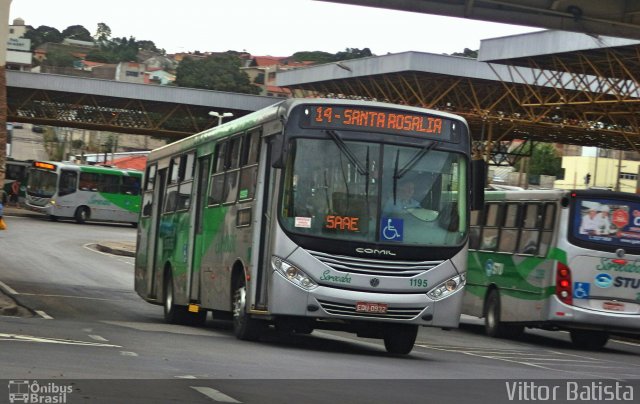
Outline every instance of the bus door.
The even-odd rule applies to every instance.
[[[151,283],[147,286],[151,296],[157,296],[157,285],[163,275],[162,268],[158,268],[158,264],[162,262],[162,248],[159,248],[161,232],[160,224],[164,207],[164,198],[166,182],[167,168],[163,168],[158,171],[155,183],[154,198],[157,202],[153,205],[152,220],[150,231],[150,235],[148,249],[148,282]]]
[[[207,205],[208,192],[208,184],[211,159],[211,155],[209,155],[198,159],[196,183],[196,196],[194,209],[195,215],[195,221],[193,227],[193,252],[191,269],[190,274],[191,279],[190,284],[189,298],[190,302],[194,302],[201,303],[201,286],[200,279],[204,269],[202,266],[202,259],[206,246],[203,229],[204,217],[204,209]]]

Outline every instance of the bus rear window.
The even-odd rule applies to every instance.
[[[573,240],[582,243],[593,243],[612,250],[619,248],[640,248],[640,203],[623,200],[596,198],[580,198],[575,201],[572,214],[571,232]]]

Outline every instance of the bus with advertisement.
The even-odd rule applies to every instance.
[[[233,320],[233,330],[238,339],[257,340],[271,324],[281,333],[309,333],[316,329],[348,330],[362,337],[382,338],[389,353],[407,354],[412,350],[419,326],[454,327],[458,325],[466,267],[468,219],[473,200],[473,172],[483,178],[484,163],[470,161],[470,133],[463,118],[443,112],[376,102],[317,99],[288,100],[152,151],[149,155],[143,185],[143,198],[135,261],[135,290],[146,301],[163,306],[167,322],[202,324],[208,313]]]
[[[26,194],[26,208],[47,215],[53,220],[62,219],[73,219],[80,224],[90,220],[129,223],[137,227],[141,202],[140,189],[143,172],[135,170],[121,169],[105,166],[79,165],[70,163],[43,161],[34,161],[29,171]]]
[[[472,213],[469,246],[468,276],[462,313],[484,318],[486,334],[497,337],[514,337],[522,333],[525,327],[568,331],[573,343],[580,348],[597,349],[605,346],[611,333],[626,333],[637,334],[640,329],[640,197],[632,194],[601,190],[524,190],[520,191],[486,191],[484,210]]]

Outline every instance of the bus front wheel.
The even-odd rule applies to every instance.
[[[75,215],[75,219],[77,223],[82,224],[86,222],[89,218],[90,217],[90,213],[89,208],[85,206],[81,206],[76,209]]]
[[[583,349],[595,350],[600,349],[604,347],[608,341],[609,337],[609,333],[604,331],[586,330],[570,330],[570,336],[573,343],[576,346]]]
[[[246,311],[246,283],[243,277],[238,277],[233,292],[233,299],[232,303],[233,315],[233,329],[234,333],[238,339],[253,341],[258,340],[264,327],[262,322],[251,317]]]
[[[418,331],[418,326],[412,325],[393,326],[387,330],[383,338],[385,347],[388,353],[392,354],[405,355],[410,353],[414,346]]]
[[[496,338],[514,338],[520,336],[524,331],[524,326],[517,324],[510,324],[501,322],[501,307],[500,298],[498,290],[494,289],[489,293],[486,304],[485,313],[485,331],[487,335]]]

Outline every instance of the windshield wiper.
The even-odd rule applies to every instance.
[[[403,177],[408,172],[429,152],[436,147],[440,143],[437,141],[432,141],[431,143],[424,147],[414,154],[410,160],[400,169],[398,169],[399,163],[399,149],[397,150],[393,178],[393,199],[395,205],[396,203],[397,185],[397,181]]]
[[[357,158],[349,148],[345,142],[341,139],[337,132],[331,130],[327,130],[327,132],[330,136],[339,149],[348,159],[356,168],[359,174],[367,177],[368,179],[369,174],[368,167],[364,168]]]

